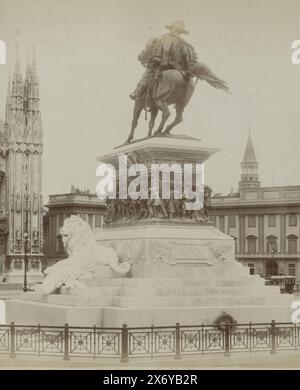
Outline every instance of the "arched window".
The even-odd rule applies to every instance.
[[[276,253],[277,251],[277,237],[273,235],[269,235],[267,238],[267,253]]]
[[[65,250],[64,252],[64,247],[61,234],[60,234],[58,235],[57,236],[57,253],[60,254],[64,254]]]
[[[237,246],[237,237],[236,237],[232,235],[229,235],[234,239],[235,245],[235,252],[236,254],[238,249]]]
[[[297,249],[298,237],[295,235],[290,235],[287,237],[288,241],[288,253],[297,253]]]
[[[251,235],[247,237],[247,252],[250,253],[256,253],[257,251],[257,237],[253,235]]]

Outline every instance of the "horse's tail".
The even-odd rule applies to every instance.
[[[193,65],[189,68],[189,72],[195,77],[198,79],[206,81],[208,83],[215,88],[223,90],[224,92],[231,93],[228,86],[226,82],[220,79],[210,70],[208,66],[203,63],[201,63],[197,62],[197,63]]]

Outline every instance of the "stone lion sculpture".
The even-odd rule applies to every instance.
[[[68,288],[75,287],[83,287],[84,283],[80,279],[92,278],[95,271],[99,266],[109,266],[114,271],[119,274],[124,275],[128,273],[131,265],[127,262],[120,263],[114,249],[105,247],[96,242],[94,235],[89,225],[81,218],[74,215],[65,220],[64,224],[60,231],[65,249],[68,255],[67,259],[58,262],[44,271],[46,276],[42,285],[42,291],[48,295],[63,285]]]

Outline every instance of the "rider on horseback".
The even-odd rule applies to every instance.
[[[134,132],[137,126],[139,117],[143,109],[145,110],[145,119],[147,119],[147,112],[150,111],[151,115],[148,128],[148,137],[152,136],[152,132],[158,112],[161,111],[162,115],[161,121],[157,129],[154,134],[159,135],[163,134],[168,135],[173,128],[182,121],[183,112],[193,93],[198,80],[205,81],[215,88],[230,93],[229,89],[226,82],[216,76],[206,64],[198,62],[196,52],[192,46],[179,36],[182,34],[188,34],[183,22],[177,21],[166,27],[171,31],[160,38],[152,38],[138,58],[146,70],[137,86],[135,90],[130,96],[135,101],[130,133],[126,142],[130,143],[134,136]],[[174,106],[176,113],[175,119],[164,129],[165,124],[170,115],[168,106]],[[192,80],[195,77],[197,81]]]
[[[146,70],[138,84],[135,90],[130,96],[134,101],[142,98],[148,87],[154,79],[158,78],[160,72],[167,69],[176,69],[182,72],[188,72],[191,67],[197,63],[197,55],[193,47],[180,36],[180,34],[188,34],[184,24],[182,21],[174,21],[171,25],[165,27],[171,31],[163,35],[160,39],[156,38],[152,38],[148,43],[142,53],[138,57],[139,61],[146,67]]]

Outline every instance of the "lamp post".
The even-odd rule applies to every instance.
[[[24,233],[24,237],[23,235],[24,241],[24,284],[23,291],[26,292],[28,291],[27,282],[27,272],[28,260],[27,255],[29,251],[29,238],[28,233]]]
[[[272,240],[271,245],[271,251],[272,265],[272,269],[271,273],[273,274],[274,270],[274,254],[276,251],[276,245],[275,241]]]

